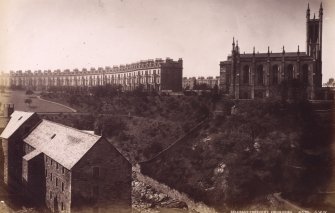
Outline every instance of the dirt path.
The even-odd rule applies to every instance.
[[[39,96],[37,96],[38,99],[42,101],[58,105],[68,109],[72,111],[70,112],[77,112],[77,110],[75,110],[75,109],[60,103],[55,102],[47,100],[44,99]]]

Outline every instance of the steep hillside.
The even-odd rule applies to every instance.
[[[221,210],[228,208],[234,208],[252,205],[256,201],[263,197],[276,192],[282,192],[284,196],[303,204],[315,202],[314,195],[317,190],[328,184],[330,175],[329,158],[331,154],[329,150],[331,139],[331,129],[318,124],[308,103],[282,103],[268,101],[236,102],[237,114],[225,117],[218,117],[212,120],[198,132],[191,135],[184,141],[154,160],[141,164],[142,172],[170,186],[188,194],[194,199],[203,201]]]
[[[118,97],[97,97],[89,96],[77,96],[78,101],[74,102],[71,106],[77,109],[84,105],[89,105],[94,103],[95,108],[84,108],[90,113],[47,115],[43,115],[44,118],[85,130],[95,130],[97,134],[103,134],[113,144],[133,163],[144,161],[151,158],[174,142],[201,121],[209,115],[212,105],[212,101],[210,97],[190,97],[184,96],[180,97],[170,96],[151,96],[137,97],[126,95]],[[62,97],[63,102],[69,98],[67,94],[57,94],[47,94],[50,100],[56,101]]]

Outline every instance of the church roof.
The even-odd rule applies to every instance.
[[[66,168],[70,170],[94,145],[102,137],[82,131],[63,125],[46,120],[42,120],[42,122],[23,140],[28,144],[33,147],[37,150],[42,152],[46,155],[54,160]]]
[[[298,53],[296,52],[285,52],[285,57],[297,57],[298,55]],[[253,57],[253,53],[241,53],[240,56],[241,58],[246,57]],[[268,57],[268,53],[255,53],[255,57]],[[282,57],[283,55],[283,53],[270,53],[270,57]],[[299,55],[300,57],[305,56],[307,56],[305,52],[300,52]]]
[[[24,123],[31,117],[34,115],[34,112],[28,112],[18,111],[14,111],[11,115],[10,121],[9,122],[6,127],[1,134],[0,137],[6,139],[10,138],[20,126]]]

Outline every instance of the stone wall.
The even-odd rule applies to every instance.
[[[138,180],[148,185],[149,185],[157,191],[162,192],[171,198],[176,200],[181,201],[187,204],[189,210],[190,210],[201,213],[216,213],[216,209],[209,207],[202,203],[198,203],[194,201],[185,194],[171,188],[170,187],[155,180],[138,172],[137,173],[135,169],[135,173],[137,180]]]
[[[28,134],[35,125],[40,121],[37,115],[34,115],[30,118],[16,130],[14,134],[7,140],[3,139],[3,145],[2,143],[4,154],[4,179],[6,184],[12,187],[20,189],[22,177],[22,158],[24,155],[24,148],[23,137]]]
[[[88,211],[91,209],[98,209],[113,212],[131,212],[131,191],[132,171],[131,164],[108,142],[104,139],[100,139],[90,150],[72,169],[72,206],[75,211]]]
[[[71,171],[67,169],[57,162],[44,154],[45,174],[46,191],[45,198],[45,202],[48,208],[54,212],[58,209],[58,211],[70,212],[71,208]]]
[[[29,160],[23,159],[22,166],[22,178],[24,194],[28,199],[29,200],[40,206],[44,206],[45,196],[46,192],[45,185],[46,178],[45,180],[44,156],[42,153],[38,152],[37,155],[30,159]]]

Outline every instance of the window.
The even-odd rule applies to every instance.
[[[54,180],[53,179],[53,175],[54,174],[50,173],[50,181]]]
[[[93,167],[93,178],[99,178],[100,175],[100,171],[99,167]]]
[[[58,186],[58,178],[56,178],[56,186]]]
[[[66,173],[65,172],[65,168],[63,166],[62,168],[62,174]]]
[[[52,198],[52,192],[51,190],[49,194],[50,198],[51,200]]]
[[[278,83],[278,75],[279,71],[278,73],[279,68],[278,65],[274,65],[272,68],[272,83],[273,85],[277,85]]]
[[[93,186],[92,193],[93,191],[93,197],[97,198],[99,195],[99,186]]]
[[[47,155],[45,159],[46,163],[48,162],[48,157]]]
[[[302,68],[302,80],[303,84],[308,85],[308,75],[309,69],[308,64],[304,64]]]
[[[257,83],[258,85],[262,85],[264,84],[263,77],[263,65],[259,65],[257,68]]]
[[[57,134],[53,134],[51,137],[52,140],[56,135]]]
[[[58,169],[59,165],[60,164],[56,163],[56,169]]]
[[[289,64],[287,67],[285,74],[285,79],[289,81],[293,79],[293,74],[294,68],[292,64]]]
[[[48,175],[47,168],[45,171],[45,175],[47,178]]]
[[[63,201],[62,203],[61,201],[61,210],[64,211],[65,210],[64,205]]]
[[[64,192],[64,185],[63,181],[61,185],[62,187],[62,192]]]
[[[54,160],[50,159],[51,163],[51,165],[53,165],[53,161]]]
[[[249,84],[249,66],[247,65],[246,64],[243,68],[243,83],[245,84]]]

